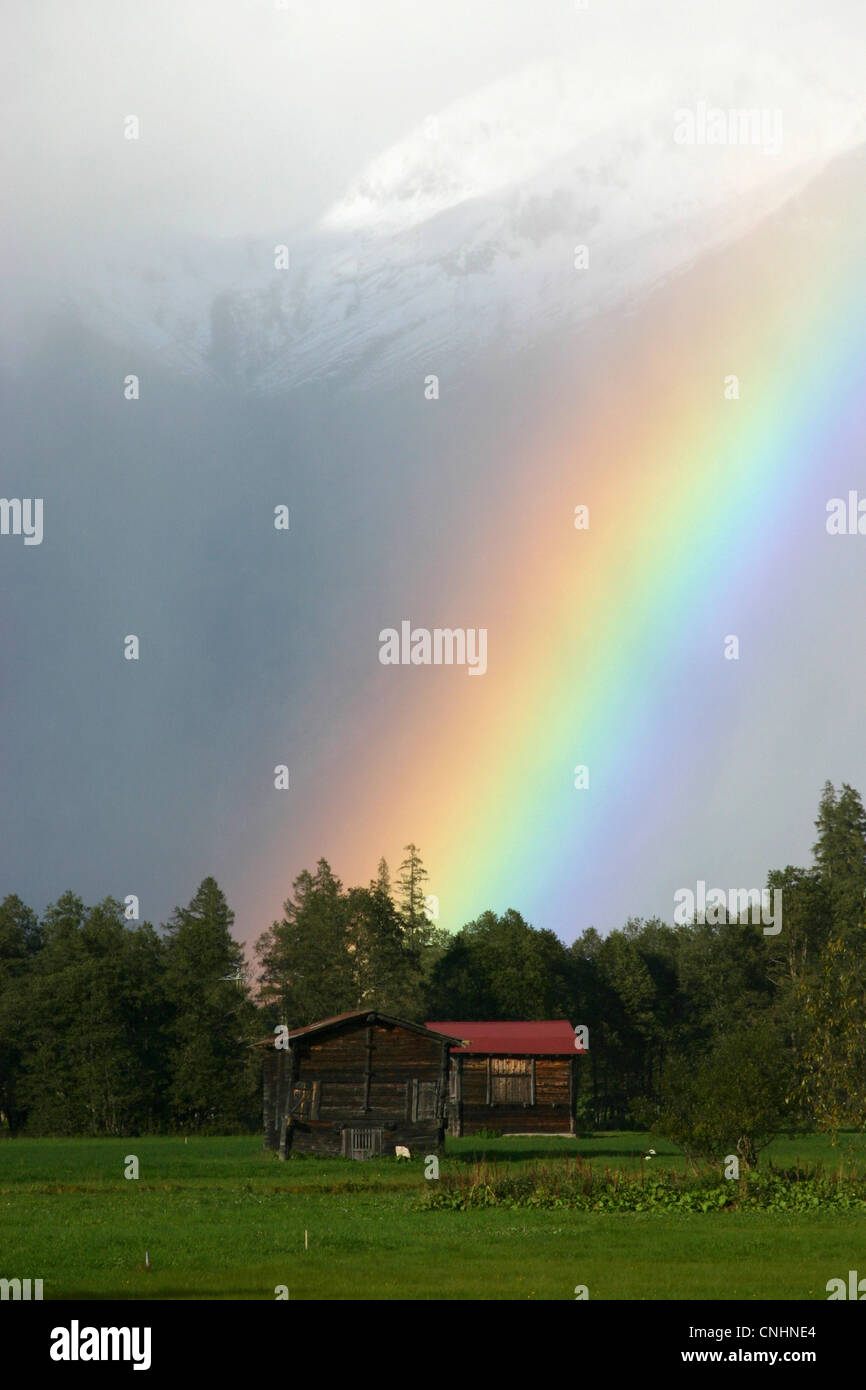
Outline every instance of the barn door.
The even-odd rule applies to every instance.
[[[413,1122],[426,1119],[435,1119],[438,1113],[439,1085],[437,1081],[429,1081],[415,1080],[412,1084],[412,1099],[411,1118]]]
[[[380,1127],[348,1127],[343,1133],[345,1156],[357,1160],[365,1160],[381,1156],[384,1149],[384,1129]]]
[[[534,1104],[534,1064],[532,1059],[493,1057],[491,1061],[491,1102],[495,1105]]]

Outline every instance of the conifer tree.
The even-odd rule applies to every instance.
[[[23,1038],[25,1030],[21,1010],[23,981],[28,968],[41,944],[41,935],[37,915],[15,894],[6,897],[0,905],[0,1125],[6,1123],[13,1134],[20,1128],[26,1117],[20,1091],[24,1057]]]
[[[172,1077],[171,1094],[176,1122],[183,1128],[218,1130],[234,1129],[248,1119],[255,1103],[247,1065],[253,1012],[245,980],[244,951],[231,935],[234,915],[216,881],[210,876],[203,881],[188,907],[176,909],[166,929],[166,992],[172,1011]]]
[[[400,876],[398,880],[400,913],[405,929],[412,939],[421,934],[428,921],[426,910],[426,887],[428,876],[421,859],[420,852],[414,844],[408,844],[404,850],[407,856],[400,865]]]
[[[320,859],[314,875],[305,869],[293,882],[293,896],[284,903],[284,917],[259,938],[256,948],[261,962],[262,998],[273,1006],[274,1021],[297,1027],[355,1008],[356,990],[350,945],[347,899],[341,884],[326,860]]]
[[[845,782],[839,793],[828,780],[823,788],[816,825],[818,838],[814,848],[815,861],[829,894],[834,936],[841,937],[852,931],[859,931],[866,922],[866,814],[859,793]]]

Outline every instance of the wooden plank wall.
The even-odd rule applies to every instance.
[[[343,1150],[342,1130],[347,1127],[385,1127],[385,1153],[399,1144],[429,1152],[438,1152],[442,1145],[450,1059],[447,1046],[434,1039],[394,1025],[368,1024],[363,1018],[332,1032],[294,1040],[295,1081],[285,1100],[289,1113],[285,1151],[340,1154]],[[419,1083],[432,1083],[437,1098],[433,1114],[412,1115],[418,1110]]]
[[[477,1054],[462,1054],[460,1058],[461,1072],[461,1132],[467,1134],[485,1128],[514,1132],[573,1132],[573,1117],[571,1111],[572,1083],[572,1058],[565,1056],[533,1058],[534,1067],[528,1071],[530,1096],[534,1088],[535,1103],[493,1103],[497,1074],[506,1080],[499,1088],[499,1094],[509,1096],[507,1077],[527,1075],[525,1058],[491,1058]],[[518,1082],[521,1091],[525,1083]]]
[[[264,1147],[279,1150],[282,1136],[284,1151],[342,1154],[342,1129],[347,1126],[386,1126],[386,1153],[397,1144],[438,1152],[443,1138],[446,1106],[450,1134],[471,1133],[484,1128],[513,1132],[574,1133],[575,1059],[568,1057],[496,1058],[475,1054],[449,1055],[447,1046],[406,1029],[379,1023],[370,1026],[363,1018],[336,1032],[296,1040],[290,1051],[267,1050],[264,1062]],[[438,1084],[435,1115],[417,1114],[418,1082]],[[449,1074],[452,1067],[458,1071],[457,1100],[448,1104]],[[535,1099],[527,1103],[512,1100],[526,1089]],[[280,1120],[292,1110],[283,1137]],[[516,1078],[510,1092],[508,1077]],[[502,1100],[493,1104],[494,1091]]]

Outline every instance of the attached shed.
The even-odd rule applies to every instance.
[[[292,1151],[358,1159],[393,1153],[397,1145],[438,1152],[443,1143],[450,1068],[450,1049],[462,1039],[457,1035],[445,1034],[421,1025],[366,1009],[329,1018],[257,1044],[264,1049],[264,1144],[284,1158]]]
[[[449,1133],[458,1136],[487,1128],[513,1133],[575,1133],[575,1107],[577,1095],[576,1064],[585,1049],[577,1045],[575,1031],[566,1019],[530,1022],[491,1022],[469,1021],[428,1022],[427,1027],[433,1031],[458,1036],[467,1040],[452,1047],[447,1120]]]

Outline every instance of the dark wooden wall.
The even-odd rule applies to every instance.
[[[453,1134],[469,1134],[485,1128],[516,1133],[523,1132],[574,1133],[574,1059],[568,1056],[498,1059],[478,1054],[464,1053],[452,1059],[452,1065],[457,1061],[459,1078],[449,1115],[449,1132]],[[519,1064],[510,1068],[502,1064],[508,1062]]]
[[[383,1153],[393,1156],[395,1145],[407,1145],[412,1151],[439,1152],[444,1137],[444,1106],[448,1095],[449,1045],[408,1029],[378,1021],[370,1025],[362,1018],[325,1033],[298,1037],[287,1050],[266,1049],[264,1097],[265,1147],[278,1149],[284,1157],[289,1152],[344,1155],[346,1129],[382,1129]]]

